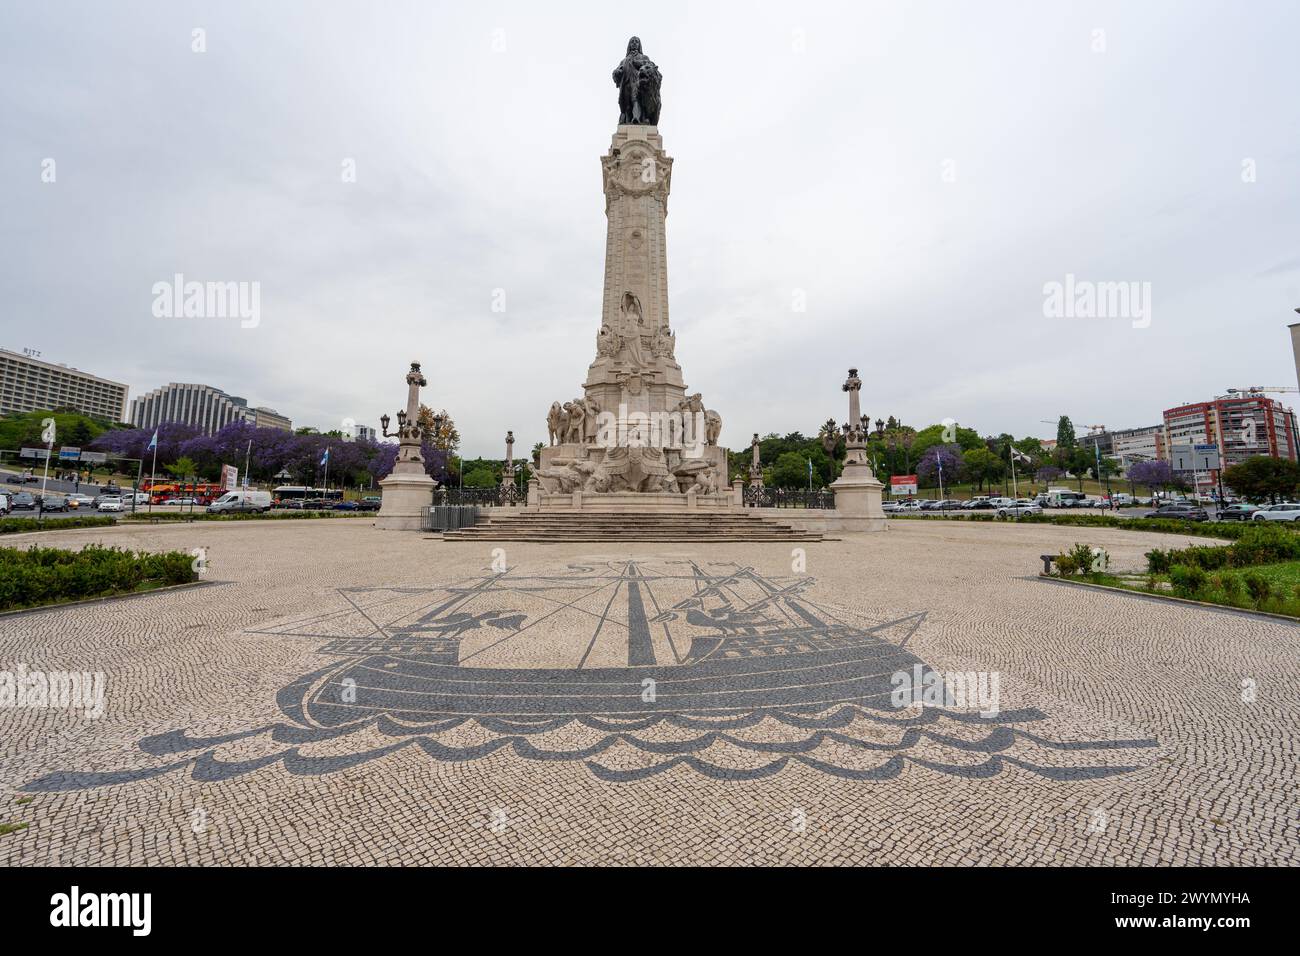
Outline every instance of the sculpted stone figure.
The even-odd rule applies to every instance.
[[[581,443],[583,439],[587,414],[585,401],[581,398],[576,398],[565,406],[568,411],[567,429],[565,441],[572,443]]]
[[[642,52],[641,41],[635,36],[629,40],[625,57],[613,72],[613,82],[619,89],[620,125],[657,125],[661,108],[660,89],[662,78],[657,66]]]
[[[585,416],[583,441],[587,444],[595,444],[598,433],[598,419],[602,410],[599,402],[594,398],[587,398],[585,402],[586,418]]]
[[[625,292],[620,307],[620,342],[627,351],[630,362],[636,369],[648,365],[642,346],[641,337],[643,319],[641,303],[637,296],[630,292]]]
[[[714,410],[705,409],[705,441],[707,445],[716,446],[719,440],[722,424],[722,420],[720,414]]]
[[[674,335],[665,324],[656,333],[652,343],[652,354],[658,358],[674,358]]]
[[[547,417],[547,421],[549,436],[549,444],[553,446],[563,440],[562,431],[565,416],[561,404],[556,400],[550,407]]]
[[[538,470],[537,477],[544,490],[551,493],[570,493],[586,484],[595,467],[591,462],[573,459],[555,459],[552,465]]]
[[[608,358],[612,357],[617,353],[619,346],[619,339],[614,330],[606,322],[602,324],[597,336],[597,353],[598,357]]]

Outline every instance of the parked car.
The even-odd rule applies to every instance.
[[[198,500],[192,497],[175,497],[170,499],[166,502],[168,505],[191,506],[199,504]]]
[[[887,501],[882,504],[882,511],[887,514],[893,514],[903,512],[902,502]]]
[[[989,498],[977,498],[966,502],[961,507],[965,510],[994,510],[997,508]]]
[[[29,492],[19,492],[13,496],[11,503],[11,510],[35,510],[37,506],[37,497]]]
[[[1043,510],[1041,506],[1034,501],[1027,499],[1016,499],[1009,505],[1003,505],[999,507],[997,512],[999,517],[1003,518],[1042,514]]]
[[[8,515],[12,509],[11,500],[11,496],[6,493],[0,493],[0,515]]]
[[[360,509],[359,502],[347,500],[336,502],[333,506],[333,510],[338,511],[359,511]]]
[[[361,511],[379,511],[381,506],[381,498],[378,496],[369,496],[360,500],[358,504]]]
[[[102,512],[120,512],[124,510],[124,506],[121,498],[116,496],[99,496],[97,509]]]
[[[38,496],[40,503],[40,510],[51,512],[67,512],[70,508],[67,497],[50,494],[46,494],[44,497]]]
[[[1219,510],[1216,519],[1223,521],[1236,520],[1240,521],[1251,520],[1254,513],[1261,509],[1257,506],[1246,503],[1236,503]]]
[[[88,509],[93,507],[93,499],[91,496],[79,493],[69,493],[66,497],[70,507],[80,509]]]
[[[253,490],[244,491],[239,490],[227,492],[207,506],[207,513],[256,512],[265,512],[271,509],[271,496],[269,492]]]
[[[1208,514],[1204,509],[1190,503],[1182,502],[1160,506],[1156,511],[1147,513],[1144,517],[1199,521],[1208,521]]]
[[[1262,521],[1295,521],[1300,520],[1300,503],[1288,502],[1261,507],[1251,515],[1251,520]]]
[[[1128,507],[1135,503],[1134,497],[1126,493],[1116,493],[1111,496],[1111,501],[1114,507]]]

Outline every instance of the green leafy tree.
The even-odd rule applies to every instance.
[[[1057,432],[1057,447],[1072,450],[1076,447],[1077,443],[1074,427],[1069,417],[1065,415],[1059,417]]]
[[[489,466],[485,465],[474,464],[465,471],[463,481],[464,486],[478,488],[494,487],[499,483],[495,473]]]
[[[796,452],[786,452],[779,456],[772,468],[771,481],[776,487],[785,488],[801,488],[807,486],[808,478],[808,459]]]
[[[1004,471],[1003,463],[997,456],[986,448],[981,447],[964,451],[962,456],[963,464],[963,473],[968,479],[975,482],[978,488],[982,489],[985,481],[991,482],[1000,480]]]
[[[1222,476],[1223,483],[1231,488],[1238,494],[1255,501],[1267,500],[1274,502],[1293,499],[1300,485],[1300,465],[1293,461],[1265,456],[1256,456],[1224,469]]]
[[[167,466],[167,471],[175,477],[182,480],[186,480],[196,477],[198,473],[198,464],[190,457],[183,456],[176,459],[174,462]]]
[[[431,435],[431,444],[435,447],[454,453],[458,450],[461,437],[452,418],[444,408],[438,413],[441,417],[441,425],[435,429],[434,412],[427,406],[421,403],[417,421],[425,430],[426,434]]]

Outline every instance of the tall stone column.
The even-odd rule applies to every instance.
[[[421,509],[431,505],[435,481],[426,473],[421,450],[423,431],[419,423],[420,388],[428,384],[421,371],[420,363],[412,362],[406,377],[408,388],[406,409],[398,414],[399,427],[395,436],[388,433],[388,415],[381,418],[384,437],[399,437],[399,456],[390,475],[380,482],[382,492],[381,507],[375,521],[375,528],[391,530],[421,530]]]
[[[602,409],[617,410],[622,393],[621,383],[630,375],[640,375],[648,393],[650,411],[670,411],[686,396],[681,371],[674,355],[675,345],[669,319],[666,259],[666,219],[673,160],[665,152],[656,126],[620,125],[615,132],[609,152],[601,158],[607,229],[601,326],[597,336],[597,353],[584,384],[587,396],[596,398]]]
[[[849,394],[849,421],[842,426],[846,441],[846,461],[841,475],[831,486],[835,494],[835,508],[843,531],[876,531],[885,530],[887,520],[882,509],[882,484],[875,478],[866,454],[866,424],[861,416],[859,394],[862,384],[856,369],[851,369],[842,389]]]
[[[512,430],[508,430],[506,441],[506,453],[505,464],[502,479],[502,487],[512,486],[514,480],[513,475],[513,445],[515,441]]]
[[[756,488],[763,488],[763,474],[760,456],[760,443],[758,433],[754,433],[751,444],[752,458],[749,473],[750,486]]]

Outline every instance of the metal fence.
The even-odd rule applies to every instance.
[[[510,507],[527,505],[527,492],[519,489],[512,484],[504,487],[500,486],[484,488],[439,488],[434,491],[433,502],[435,506],[454,505],[475,505],[483,507]]]
[[[481,510],[476,505],[456,505],[435,505],[421,509],[421,528],[425,531],[442,531],[455,530],[477,524]]]
[[[818,490],[814,491],[750,486],[743,490],[743,502],[746,507],[778,508],[831,509],[835,508],[834,493],[828,490]]]

